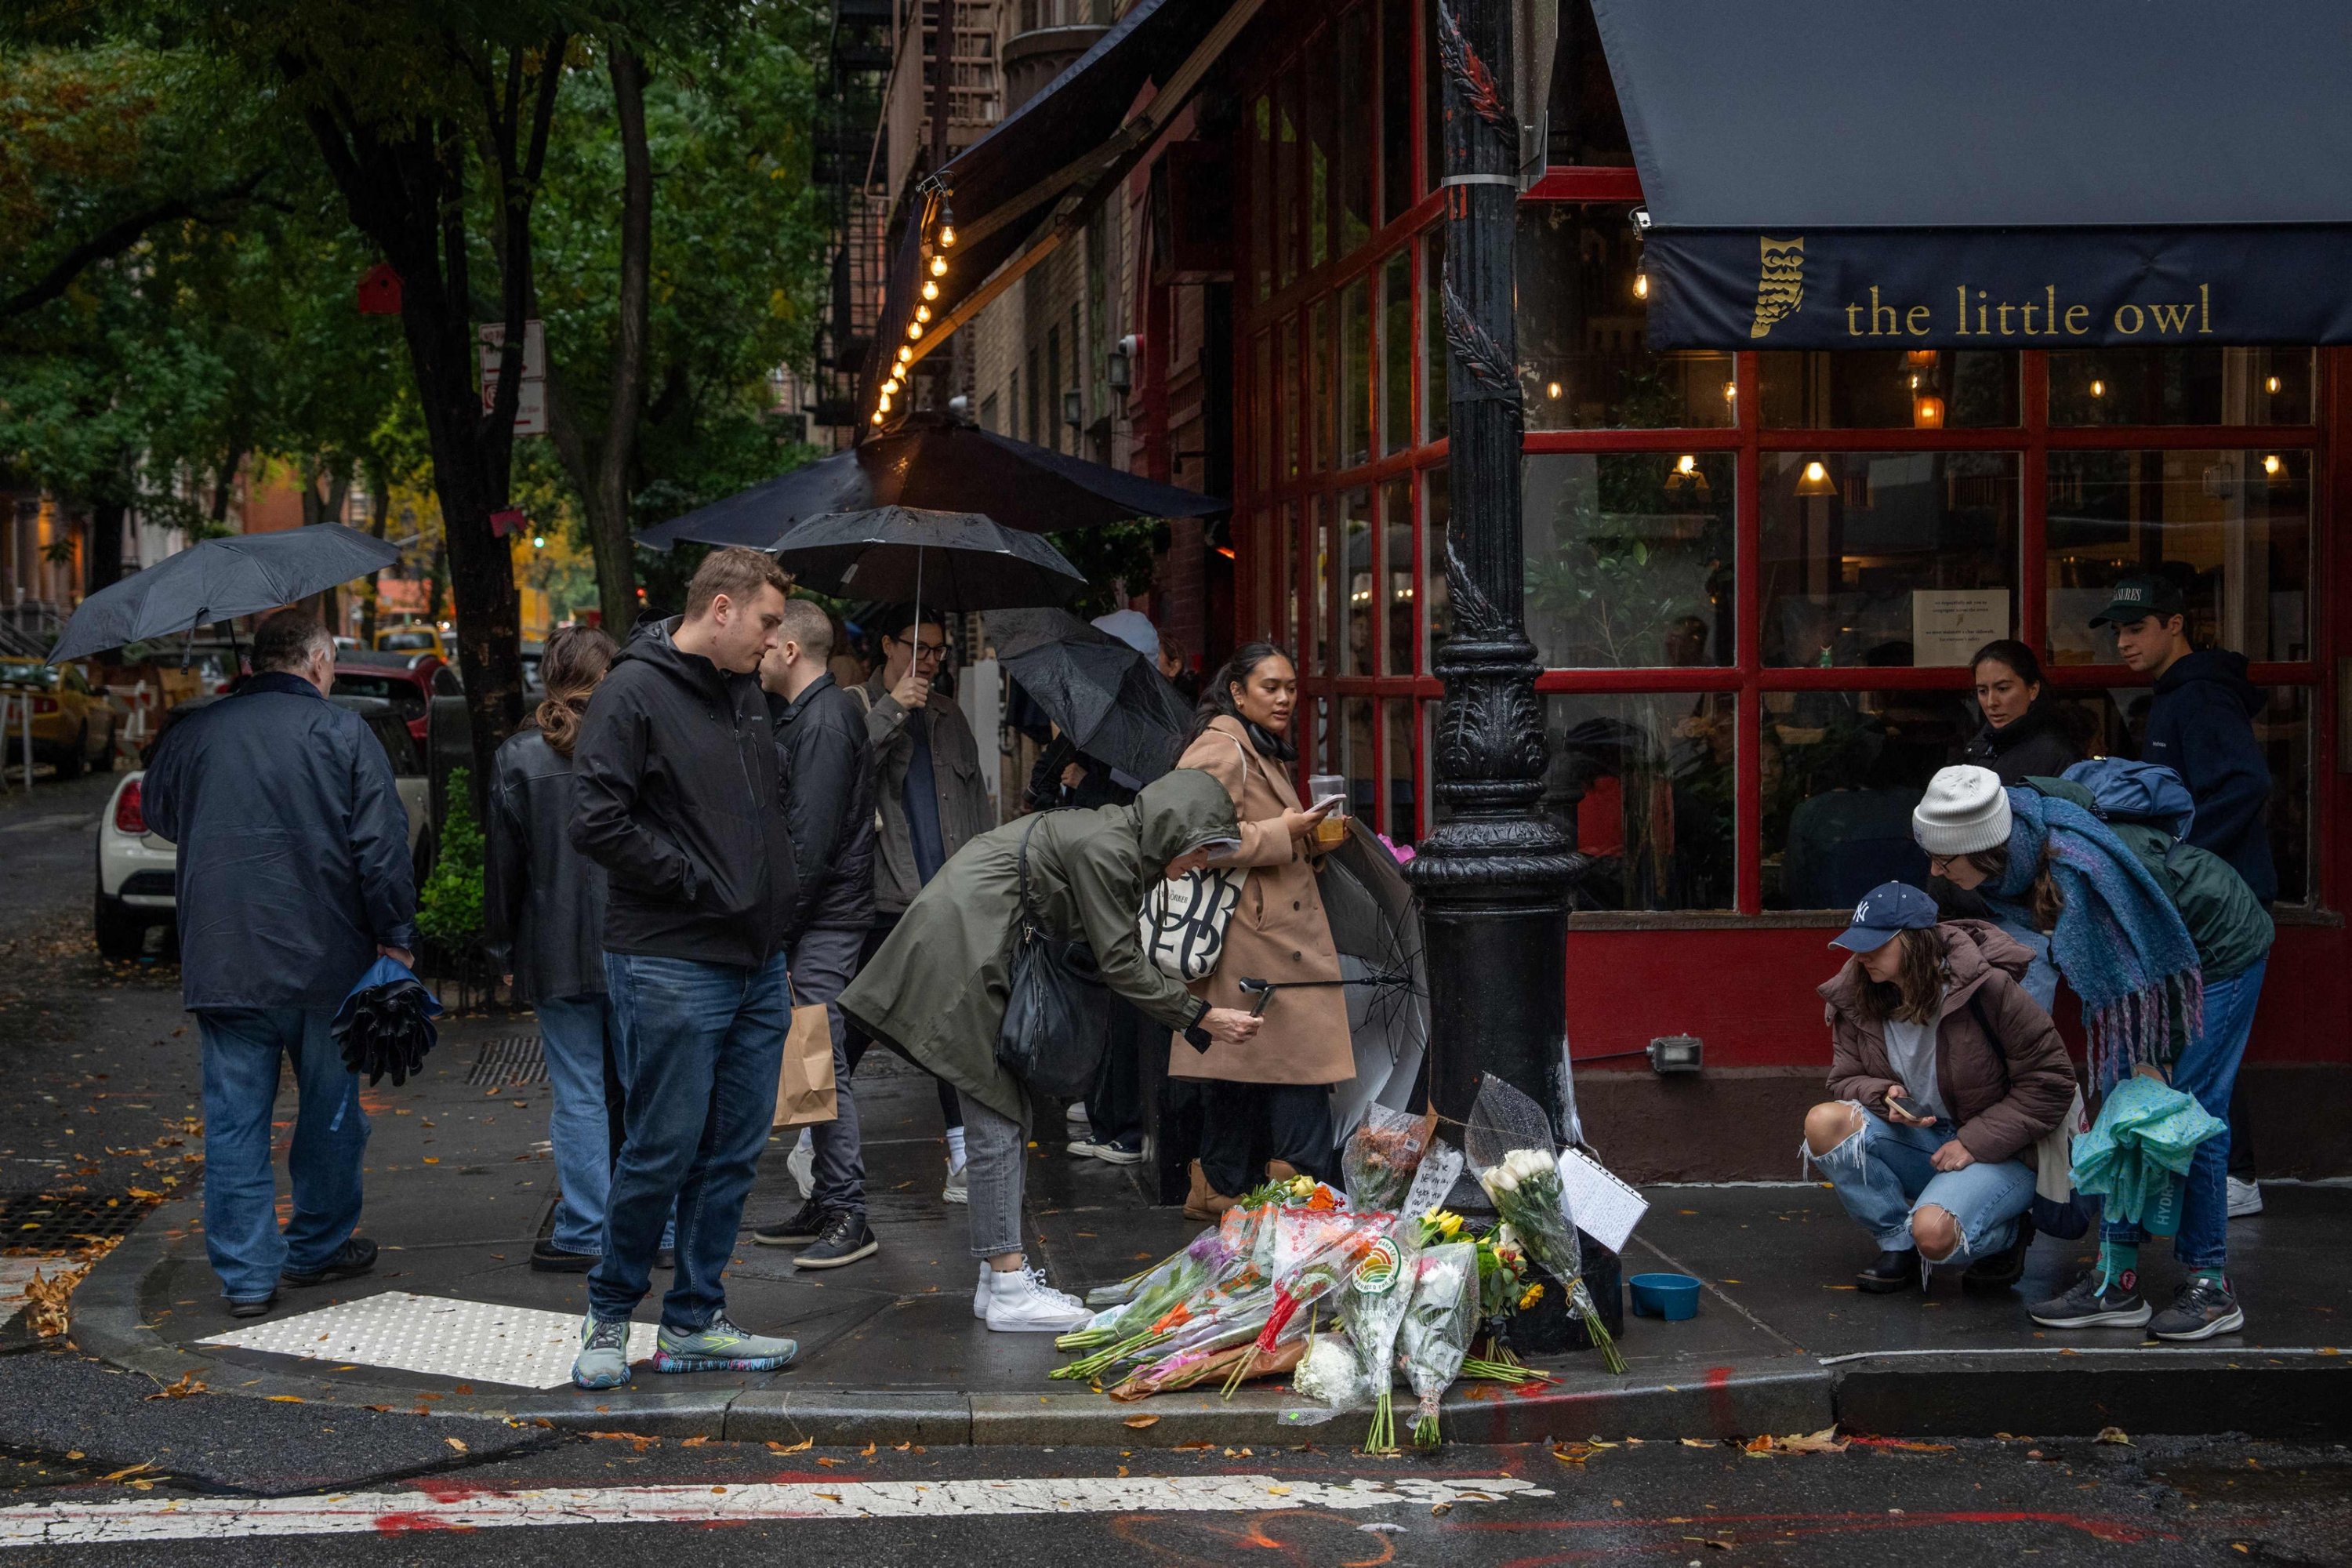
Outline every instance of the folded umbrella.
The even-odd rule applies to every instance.
[[[191,631],[200,625],[271,610],[392,565],[401,558],[397,546],[341,524],[325,523],[271,532],[204,540],[91,595],[75,610],[47,660],[52,664],[137,642],[158,639]]]
[[[444,1009],[408,967],[389,957],[380,957],[347,995],[331,1026],[347,1069],[366,1075],[371,1088],[388,1074],[397,1087],[420,1071],[423,1059],[438,1040],[434,1020]]]
[[[2111,1089],[2090,1131],[2074,1141],[2074,1178],[2079,1191],[2101,1197],[2107,1219],[2140,1224],[2154,1234],[2171,1234],[2178,1226],[2178,1187],[2200,1144],[2223,1131],[2226,1124],[2202,1109],[2192,1097],[2147,1074],[2133,1074]]]

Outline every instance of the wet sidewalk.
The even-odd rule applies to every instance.
[[[168,1383],[185,1373],[216,1392],[544,1420],[562,1426],[779,1441],[1181,1444],[1353,1439],[1361,1417],[1304,1429],[1290,1424],[1303,1405],[1278,1385],[1251,1387],[1229,1403],[1198,1393],[1124,1405],[1045,1375],[1063,1362],[1047,1335],[992,1335],[972,1316],[965,1209],[940,1201],[945,1151],[931,1083],[879,1052],[857,1079],[878,1256],[835,1271],[796,1271],[789,1250],[754,1246],[748,1227],[782,1218],[799,1205],[781,1133],[763,1162],[728,1280],[730,1315],[747,1328],[797,1337],[802,1355],[784,1373],[661,1376],[641,1367],[633,1388],[590,1394],[568,1386],[571,1339],[585,1303],[585,1276],[532,1273],[527,1261],[552,1200],[545,1084],[527,1018],[453,1023],[422,1079],[366,1093],[373,1121],[363,1231],[384,1249],[374,1274],[331,1287],[285,1291],[268,1318],[231,1320],[205,1259],[195,1200],[169,1203],[92,1272],[76,1295],[75,1336],[83,1349]],[[2352,1419],[2337,1340],[2352,1338],[2352,1189],[2273,1185],[2264,1215],[2231,1226],[2232,1273],[2250,1314],[2246,1331],[2195,1348],[2151,1345],[2137,1330],[2061,1335],[2034,1329],[2022,1306],[2068,1283],[2090,1246],[2040,1240],[2017,1290],[1971,1297],[1946,1272],[1928,1293],[1872,1298],[1851,1285],[1874,1249],[1824,1186],[1661,1187],[1624,1259],[1624,1272],[1684,1271],[1706,1281],[1699,1316],[1682,1323],[1627,1318],[1622,1378],[1581,1355],[1559,1363],[1559,1384],[1530,1394],[1465,1384],[1449,1400],[1448,1428],[1458,1440],[1745,1436],[1845,1426],[1891,1435],[2086,1434],[2115,1425],[2130,1430],[2342,1438]],[[1142,1171],[1068,1155],[1060,1125],[1040,1125],[1030,1156],[1029,1208],[1036,1262],[1075,1291],[1123,1277],[1181,1246],[1199,1227],[1144,1201]],[[2160,1243],[2143,1255],[2150,1289],[2161,1302],[2177,1277]]]

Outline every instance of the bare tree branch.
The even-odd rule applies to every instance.
[[[8,319],[34,310],[60,296],[86,268],[132,247],[151,228],[164,223],[207,216],[225,205],[243,202],[272,170],[266,164],[231,184],[208,192],[170,198],[122,217],[68,250],[37,281],[0,302],[0,319]]]

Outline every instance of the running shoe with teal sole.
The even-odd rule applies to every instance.
[[[773,1371],[790,1363],[798,1352],[794,1340],[751,1334],[734,1325],[721,1314],[698,1332],[683,1332],[664,1325],[659,1329],[652,1366],[656,1373],[688,1373],[719,1371]]]

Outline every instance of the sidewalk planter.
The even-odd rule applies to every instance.
[[[1658,1318],[1670,1321],[1686,1321],[1696,1316],[1700,1281],[1689,1276],[1672,1273],[1646,1273],[1631,1276],[1627,1281],[1634,1315]]]

